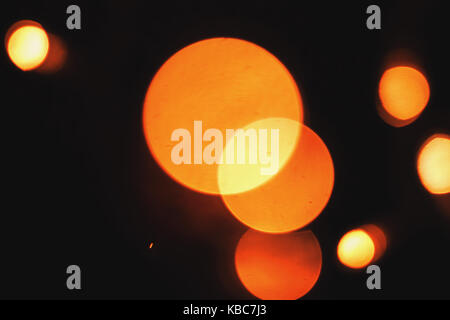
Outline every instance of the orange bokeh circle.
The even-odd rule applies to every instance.
[[[24,71],[29,71],[38,68],[43,63],[47,56],[49,51],[49,38],[47,33],[39,23],[31,20],[23,20],[15,23],[9,28],[5,38],[5,43],[8,55],[12,62],[20,69]]]
[[[340,240],[338,245],[337,252],[338,257],[342,264],[355,269],[362,268],[368,265],[373,259],[375,255],[375,246],[374,242],[370,236],[365,230],[361,229],[356,229],[346,233]]]
[[[296,148],[291,157],[277,175],[263,185],[243,193],[222,195],[223,201],[233,215],[240,221],[251,228],[259,231],[271,233],[284,233],[296,230],[303,227],[315,219],[322,211],[330,198],[334,184],[334,168],[331,156],[326,146],[319,136],[306,126],[298,124],[301,128]]]
[[[426,106],[428,102],[430,94],[430,90],[428,82],[425,76],[420,72],[412,67],[404,66],[398,66],[386,70],[382,76],[379,85],[379,94],[384,110],[388,115],[401,122],[405,125],[411,123],[407,120],[414,120],[423,110]]]
[[[419,151],[417,161],[417,169],[419,177],[424,187],[432,194],[446,194],[450,192],[450,136],[443,134],[436,134],[431,137],[424,143]]]
[[[191,164],[175,164],[171,157],[173,148],[178,143],[170,138],[175,129],[185,129],[189,131],[193,141],[195,136],[194,121],[201,121],[203,132],[197,131],[197,137],[202,135],[207,129],[218,129],[225,136],[226,129],[240,129],[256,121],[267,118],[285,118],[299,122],[303,120],[302,103],[297,85],[289,72],[279,60],[266,50],[250,42],[232,38],[214,38],[197,42],[182,49],[169,58],[162,66],[152,80],[145,98],[143,113],[143,125],[146,141],[153,156],[161,167],[175,180],[183,185],[196,191],[213,194],[219,194],[217,179],[217,164],[195,163],[193,154]],[[192,143],[192,153],[195,151]]]
[[[385,233],[379,226],[372,224],[368,224],[347,232],[340,240],[338,244],[337,251],[338,258],[341,263],[348,267],[355,269],[363,268],[381,258],[386,250],[387,246],[387,241]]]
[[[239,241],[235,253],[235,266],[239,279],[248,291],[258,298],[268,300],[293,300],[301,298],[313,288],[319,277],[322,264],[322,254],[319,242],[311,230],[279,235],[274,235],[248,230]]]

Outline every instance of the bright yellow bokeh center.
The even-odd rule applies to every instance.
[[[7,43],[7,49],[9,57],[16,66],[25,71],[31,70],[37,68],[45,59],[48,53],[49,47],[49,40],[45,30],[36,26],[23,26],[12,33]]]
[[[225,147],[222,156],[222,164],[219,165],[218,172],[218,182],[220,193],[224,195],[240,193],[250,190],[262,185],[276,176],[288,161],[295,149],[301,128],[301,126],[297,121],[281,118],[270,118],[257,121],[245,126],[241,132],[237,132]],[[237,156],[241,154],[246,159],[245,163],[240,164]],[[226,159],[230,154],[232,162]],[[244,139],[243,143],[239,143],[240,139]],[[250,161],[253,154],[254,162]],[[241,136],[246,132],[248,136]]]
[[[445,135],[438,135],[429,139],[424,145],[419,153],[417,164],[418,173],[422,183],[429,192],[435,194],[445,194],[450,192],[450,138]]]
[[[374,257],[375,253],[375,245],[372,239],[366,231],[360,229],[356,229],[349,232],[345,234],[339,242],[337,252],[339,260],[345,265],[351,268],[362,268],[366,266],[371,262]]]

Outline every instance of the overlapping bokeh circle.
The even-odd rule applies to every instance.
[[[330,198],[334,183],[334,168],[331,156],[324,142],[314,131],[303,124],[303,106],[299,90],[292,76],[279,60],[263,48],[244,40],[228,38],[214,38],[197,42],[178,51],[167,60],[158,71],[151,82],[144,101],[143,124],[146,141],[155,160],[168,175],[185,187],[203,193],[220,195],[230,212],[250,229],[242,238],[236,250],[235,262],[236,270],[243,285],[256,296],[263,299],[297,299],[306,294],[316,283],[321,269],[321,249],[312,231],[292,232],[307,225],[321,213]],[[258,134],[258,162],[239,163],[239,152],[250,160],[256,149],[252,149],[253,134]],[[245,133],[245,137],[247,144],[239,144],[239,135]],[[260,145],[264,133],[266,145]]]

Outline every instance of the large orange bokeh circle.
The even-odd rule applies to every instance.
[[[6,47],[9,57],[14,64],[23,71],[29,71],[37,68],[43,63],[47,56],[49,49],[49,36],[39,23],[29,20],[23,20],[12,25],[8,31],[5,39]]]
[[[262,233],[249,229],[241,238],[235,251],[235,265],[238,276],[245,288],[256,297],[267,300],[293,300],[301,298],[313,288],[319,277],[322,264],[322,253],[318,240],[311,231],[305,231],[279,235],[274,235]]]
[[[417,169],[419,177],[424,187],[432,194],[446,194],[450,192],[450,136],[443,134],[439,134],[433,136],[426,141],[421,148],[418,154],[417,165]]]
[[[322,211],[330,198],[334,184],[334,168],[331,156],[326,146],[319,136],[306,126],[298,124],[301,128],[296,148],[291,157],[277,175],[263,185],[243,193],[222,195],[223,200],[230,211],[238,220],[253,229],[269,233],[284,233],[296,230],[303,227],[315,219]]]
[[[171,158],[171,151],[177,142],[170,141],[173,131],[181,128],[189,130],[193,134],[193,124],[195,120],[202,121],[203,131],[210,128],[218,129],[223,133],[228,129],[236,129],[243,128],[249,124],[265,118],[285,118],[299,122],[303,121],[303,110],[299,91],[295,82],[289,72],[277,58],[264,49],[248,41],[230,38],[214,38],[197,42],[182,49],[167,60],[155,75],[146,94],[143,113],[143,126],[146,139],[152,154],[161,167],[174,179],[185,186],[200,192],[215,194],[219,193],[217,181],[217,164],[204,164],[176,165]]]
[[[379,84],[379,94],[384,110],[391,116],[398,120],[403,121],[413,119],[419,115],[427,105],[430,94],[430,89],[427,80],[423,74],[414,68],[405,66],[399,66],[386,70],[383,74]]]

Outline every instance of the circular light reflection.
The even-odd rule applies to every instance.
[[[402,126],[411,123],[423,110],[426,106],[428,102],[430,94],[430,89],[427,80],[423,74],[414,68],[405,66],[398,66],[386,70],[382,76],[379,85],[379,94],[383,107],[387,114],[383,119],[388,119],[391,117],[399,121],[386,121],[389,123],[394,123],[395,126]]]
[[[450,192],[450,136],[443,134],[439,134],[431,137],[424,143],[418,153],[417,166],[418,175],[424,187],[432,194],[445,194]]]
[[[260,299],[271,300],[293,300],[301,298],[313,288],[319,277],[322,264],[322,252],[316,237],[311,231],[305,231],[279,235],[274,235],[262,233],[249,229],[242,237],[237,246],[235,254],[235,266],[239,279],[249,292]]]
[[[222,164],[219,165],[218,172],[218,182],[221,195],[241,193],[255,188],[265,183],[277,175],[287,162],[294,151],[298,140],[301,127],[297,121],[281,118],[270,118],[257,121],[245,126],[241,132],[237,132],[225,147],[222,156]],[[245,138],[245,144],[240,144],[239,141],[243,136],[244,131],[249,133],[250,138]],[[238,154],[245,154],[246,163],[239,163],[238,158]],[[251,155],[254,155],[254,163],[250,162]],[[228,154],[233,161],[227,161]]]
[[[49,46],[49,41],[48,36],[44,29],[36,23],[29,23],[31,24],[26,24],[19,27],[15,23],[16,29],[7,34],[7,52],[12,62],[19,68],[24,71],[28,71],[36,68],[42,64],[48,54]]]
[[[364,230],[360,229],[358,229],[347,232],[341,239],[338,245],[337,251],[338,257],[341,263],[351,268],[362,268],[368,265],[373,259],[375,255],[375,246],[374,242],[368,233]]]
[[[291,157],[277,175],[262,185],[246,192],[238,194],[222,195],[223,201],[233,215],[240,221],[251,228],[259,231],[271,233],[284,233],[296,230],[303,227],[315,219],[322,211],[326,205],[331,195],[334,183],[334,170],[332,158],[326,146],[319,136],[306,126],[297,124],[301,128],[300,135],[296,147]]]
[[[219,194],[217,163],[207,164],[203,161],[194,164],[194,155],[199,148],[200,152],[212,141],[205,141],[199,146],[204,135],[208,129],[217,129],[225,138],[227,129],[240,129],[256,121],[269,118],[284,118],[299,122],[303,121],[303,110],[299,91],[295,82],[289,72],[279,60],[266,50],[248,41],[230,38],[214,38],[197,42],[182,49],[169,58],[158,71],[152,80],[145,98],[143,113],[143,127],[147,143],[153,156],[166,173],[182,185],[200,192],[214,194]],[[171,139],[172,133],[179,128],[189,130],[191,138],[191,164],[177,164],[172,161],[172,149],[179,143]],[[194,131],[194,121],[202,121],[202,130]]]

